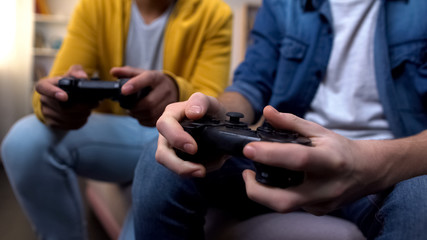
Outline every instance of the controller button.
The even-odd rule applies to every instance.
[[[229,117],[229,120],[225,121],[226,126],[227,128],[240,129],[248,129],[248,127],[246,123],[240,121],[240,119],[244,117],[245,116],[241,113],[237,112],[229,112],[225,115]]]
[[[225,115],[229,117],[229,121],[230,123],[234,123],[238,124],[240,123],[240,119],[244,117],[245,116],[241,113],[237,112],[227,112],[229,113],[225,113],[227,114]]]

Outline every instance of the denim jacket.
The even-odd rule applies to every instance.
[[[325,0],[264,0],[262,5],[258,12],[251,34],[252,43],[248,47],[244,61],[237,69],[235,73],[233,83],[226,91],[240,92],[252,105],[258,118],[261,114],[263,107],[269,104],[284,112],[289,112],[303,117],[309,108],[319,86],[325,75],[333,41],[332,17],[329,2]],[[391,130],[396,137],[402,137],[415,134],[427,128],[427,0],[381,0],[381,4],[374,41],[375,48],[374,57],[377,84],[380,100]]]

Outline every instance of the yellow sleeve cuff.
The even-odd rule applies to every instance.
[[[32,100],[33,109],[34,113],[36,116],[41,122],[45,123],[45,119],[42,113],[41,109],[40,94],[34,90]]]
[[[169,71],[165,70],[162,72],[172,78],[175,82],[178,88],[179,98],[178,96],[179,101],[184,101],[188,99],[194,91],[194,89],[191,84],[191,83],[184,79],[184,78],[176,76],[175,74]]]

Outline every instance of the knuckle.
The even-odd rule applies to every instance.
[[[288,113],[286,113],[286,118],[287,116],[288,120],[295,123],[299,121],[300,120],[296,115]]]
[[[35,90],[39,93],[41,94],[42,93],[44,88],[45,88],[45,82],[41,80],[37,82],[35,86]]]
[[[161,117],[157,120],[156,124],[156,128],[160,130],[161,129],[162,129],[165,124],[165,122],[163,118]]]
[[[164,150],[159,146],[155,154],[155,158],[157,162],[163,165],[163,160]]]
[[[331,194],[332,194],[333,199],[336,199],[340,197],[341,196],[343,196],[346,191],[347,187],[345,186],[347,185],[340,181],[339,181],[335,183],[333,190]]]
[[[294,200],[286,199],[282,197],[277,197],[274,199],[272,199],[272,208],[276,211],[282,213],[286,213],[291,211],[300,205],[299,204],[296,200]]]
[[[349,168],[349,164],[344,158],[338,157],[339,158],[335,158],[333,162],[332,160],[332,167],[335,171],[344,172]]]
[[[308,153],[306,152],[300,151],[298,157],[295,158],[296,161],[294,163],[296,168],[299,169],[306,169],[310,163],[310,157]]]
[[[153,96],[152,98],[149,94],[144,100],[145,105],[147,109],[150,109],[156,106],[156,102],[154,101]]]
[[[128,71],[132,69],[133,68],[128,65],[127,65],[123,67],[123,70]]]
[[[165,112],[169,112],[174,110],[179,103],[177,102],[169,104],[165,107],[164,113]]]
[[[276,211],[280,213],[286,213],[290,211],[290,206],[292,206],[292,204],[288,202],[282,201],[277,201],[277,202],[276,206],[273,206]]]
[[[174,172],[177,174],[182,177],[185,176],[189,175],[188,174],[187,172],[182,169],[178,169]]]
[[[142,72],[142,76],[145,80],[146,81],[150,84],[147,85],[151,85],[153,81],[154,82],[156,79],[156,74],[155,76],[154,71],[150,70],[148,71],[146,71]]]

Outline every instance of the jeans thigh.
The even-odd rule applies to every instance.
[[[357,224],[361,230],[368,239],[426,239],[427,233],[427,176],[425,175],[403,181],[397,184],[393,187],[374,195],[370,195],[344,207],[343,210],[344,217]]]
[[[158,136],[158,131],[154,128],[141,126],[136,119],[126,116],[119,116],[115,115],[94,113],[89,118],[87,123],[81,128],[77,130],[67,131],[57,131],[58,141],[52,148],[55,161],[68,166],[81,176],[99,180],[121,182],[131,181],[133,177],[135,167],[142,151],[149,142],[156,141]]]

